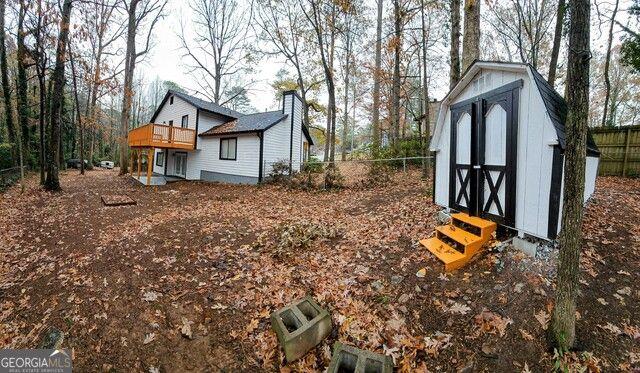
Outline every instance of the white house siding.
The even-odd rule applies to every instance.
[[[201,110],[199,114],[198,125],[198,132],[202,133],[214,127],[216,127],[225,123],[229,120],[221,118],[221,116],[204,111]],[[198,137],[196,148],[205,150],[203,146],[202,138]]]
[[[190,154],[187,168],[188,178],[218,181],[224,181],[244,183],[257,183],[259,174],[259,151],[260,141],[256,133],[251,134],[233,135],[217,137],[201,137],[199,140],[203,148]],[[229,137],[237,137],[236,154],[236,160],[223,160],[219,159],[220,151],[220,140]]]
[[[279,161],[283,161],[288,162],[290,153],[290,137],[291,119],[287,116],[281,120],[281,121],[264,132],[263,155],[264,168],[263,169],[263,176],[267,177],[271,172],[273,164]]]
[[[292,169],[295,171],[299,171],[301,167],[302,159],[302,140],[303,136],[302,129],[302,102],[294,95],[288,95],[294,100],[293,111],[293,128],[292,149],[291,153],[292,157]],[[287,113],[291,113],[291,111],[286,111]]]
[[[174,100],[172,105],[169,97],[156,117],[153,123],[160,124],[164,124],[168,125],[172,119],[174,127],[181,127],[182,120],[182,116],[188,115],[188,128],[192,129],[196,129],[196,122],[197,108],[186,101],[174,95]]]
[[[165,158],[164,160],[161,167],[157,165],[158,154],[163,153],[164,153],[164,149],[155,148],[155,152],[154,157],[153,172],[156,173],[160,174],[164,174],[164,165],[167,160]]]

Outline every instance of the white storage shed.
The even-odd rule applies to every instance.
[[[566,102],[531,65],[521,63],[476,61],[467,70],[459,82],[443,99],[430,147],[436,158],[433,198],[436,204],[454,210],[485,218],[514,229],[521,235],[525,234],[549,240],[555,239],[559,231],[562,208],[563,154],[566,145],[564,127],[567,111]],[[592,138],[588,134],[585,188],[585,203],[594,191],[600,153]]]

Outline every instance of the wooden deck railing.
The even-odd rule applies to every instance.
[[[151,123],[131,130],[128,135],[128,142],[130,147],[145,147],[166,148],[187,149],[192,150],[195,146],[196,131],[192,129],[171,126]]]

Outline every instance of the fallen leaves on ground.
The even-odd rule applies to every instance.
[[[0,347],[16,348],[34,346],[48,325],[55,325],[68,335],[67,345],[79,352],[73,364],[82,372],[102,369],[93,362],[107,359],[114,370],[156,371],[219,370],[236,371],[323,371],[327,366],[335,340],[393,357],[398,371],[473,369],[492,372],[508,366],[547,372],[554,361],[544,342],[544,331],[534,325],[548,326],[554,294],[555,250],[533,260],[507,247],[485,251],[461,271],[445,274],[440,263],[417,243],[433,233],[437,208],[431,201],[430,188],[416,169],[396,174],[389,184],[370,188],[354,187],[335,192],[298,191],[271,184],[259,187],[185,182],[149,189],[113,172],[90,171],[83,177],[70,172],[62,173],[63,192],[47,193],[37,187],[37,175],[31,175],[26,194],[12,188],[0,200],[0,226],[5,227],[0,238]],[[637,198],[640,182],[602,177],[584,215],[585,249],[581,264],[587,274],[581,281],[580,329],[592,331],[596,349],[591,357],[575,356],[581,366],[598,366],[596,355],[604,362],[619,361],[637,369],[637,352],[631,348],[639,337],[633,311],[638,307],[637,269],[629,259],[638,247],[640,209]],[[286,362],[270,324],[269,313],[305,295],[311,295],[331,313],[334,331],[319,347],[293,363]],[[103,207],[99,196],[108,192],[126,193],[138,202],[136,206]],[[493,355],[499,344],[498,358],[486,358],[470,353],[485,349]],[[616,307],[604,307],[599,298]]]

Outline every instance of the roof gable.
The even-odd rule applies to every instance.
[[[529,64],[514,62],[507,62],[485,61],[476,60],[465,72],[458,83],[452,88],[442,101],[441,108],[446,105],[447,109],[451,104],[469,85],[473,80],[478,71],[482,69],[520,71],[526,70],[533,81],[541,97],[548,115],[556,131],[558,143],[563,151],[566,145],[565,124],[568,110],[566,102],[562,96],[555,91],[538,71]],[[434,133],[430,147],[432,151],[436,150],[442,131],[447,110],[440,110]],[[591,135],[590,131],[588,131],[587,138],[587,153],[592,156],[599,155],[598,149]]]
[[[180,92],[173,90],[168,90],[160,105],[158,107],[149,122],[154,122],[161,110],[172,95],[178,97],[197,108],[214,114],[217,114],[230,119],[236,119],[243,115],[243,114],[214,103]]]

